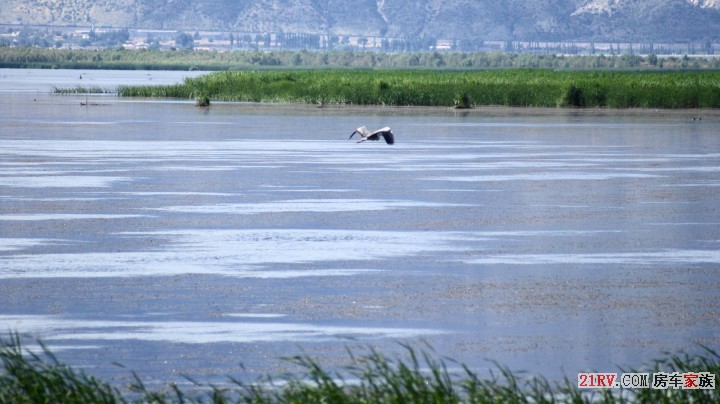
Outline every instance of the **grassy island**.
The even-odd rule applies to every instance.
[[[165,97],[191,99],[205,96],[212,100],[225,101],[302,103],[313,104],[419,106],[498,105],[503,106],[602,108],[661,108],[665,109],[720,108],[720,72],[631,72],[609,71],[564,71],[533,69],[509,69],[465,72],[414,70],[313,70],[287,71],[233,71],[215,72],[196,78],[187,78],[183,84],[159,86],[123,86],[118,89],[118,95],[126,97]]]

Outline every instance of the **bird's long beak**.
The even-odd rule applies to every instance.
[[[351,134],[349,138],[350,139],[357,133],[359,132],[355,131],[352,133]]]

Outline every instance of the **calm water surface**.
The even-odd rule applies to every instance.
[[[216,382],[228,375],[243,378],[295,369],[280,357],[307,352],[329,366],[347,364],[346,346],[361,351],[371,346],[390,354],[404,351],[398,343],[428,342],[436,351],[484,373],[495,366],[487,360],[556,379],[583,371],[611,371],[647,363],[668,351],[701,352],[698,343],[718,349],[720,337],[720,115],[651,112],[618,114],[564,112],[541,114],[485,109],[462,114],[444,110],[319,108],[216,103],[204,110],[188,102],[119,99],[112,96],[76,97],[49,94],[50,88],[89,83],[107,88],[123,83],[176,82],[190,73],[0,70],[0,328],[20,331],[42,339],[63,361],[119,383],[130,379],[129,370],[112,365],[117,361],[152,382],[182,381],[181,373]],[[393,127],[397,142],[393,147],[377,142],[357,144],[346,138],[359,125]]]

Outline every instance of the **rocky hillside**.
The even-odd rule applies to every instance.
[[[341,35],[381,36],[410,38],[420,36],[439,38],[514,40],[699,41],[720,39],[720,0],[439,0],[3,0],[0,10],[0,23],[69,25],[124,26],[136,28],[254,32],[327,33]]]

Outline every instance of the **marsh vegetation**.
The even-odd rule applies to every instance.
[[[431,348],[418,349],[404,344],[406,354],[402,357],[389,357],[372,349],[360,356],[348,349],[349,364],[344,370],[336,372],[327,371],[317,359],[301,355],[285,359],[303,369],[297,374],[278,376],[270,375],[251,384],[229,376],[227,384],[222,386],[193,382],[191,388],[184,390],[172,383],[154,391],[145,386],[140,375],[133,373],[135,382],[128,386],[121,388],[63,364],[40,342],[41,352],[23,348],[20,337],[14,333],[9,339],[0,341],[0,401],[19,403],[64,402],[97,402],[110,403],[133,402],[252,402],[256,403],[329,402],[345,403],[362,402],[424,402],[447,403],[470,402],[566,402],[581,403],[601,401],[610,403],[621,402],[718,402],[720,395],[717,389],[648,389],[626,390],[602,389],[578,390],[576,381],[568,379],[561,383],[552,383],[541,377],[524,378],[499,365],[490,378],[483,378],[467,367],[450,360],[438,358]],[[720,370],[720,357],[715,351],[706,348],[705,355],[670,355],[655,361],[651,372],[712,372],[717,380]]]
[[[591,72],[524,69],[474,72],[452,72],[409,70],[380,70],[235,71],[229,72],[216,72],[196,78],[187,78],[183,84],[159,86],[121,86],[118,90],[119,96],[134,97],[164,97],[192,99],[205,94],[212,100],[254,102],[281,102],[315,104],[416,106],[451,106],[490,105],[539,107],[626,108],[720,108],[720,72]]]

